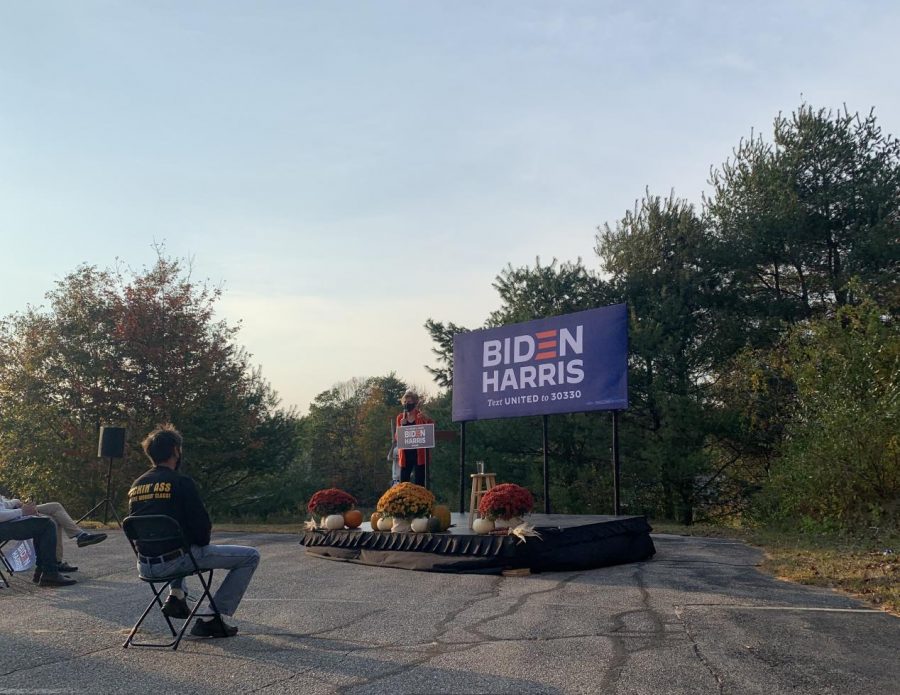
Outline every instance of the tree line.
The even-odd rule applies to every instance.
[[[824,529],[897,524],[900,513],[900,344],[897,321],[900,304],[900,141],[881,130],[874,115],[801,107],[791,114],[776,116],[771,140],[755,134],[739,143],[725,163],[710,170],[710,193],[698,203],[648,192],[618,220],[602,225],[595,236],[595,259],[504,268],[493,282],[501,304],[482,323],[491,327],[623,302],[629,307],[629,408],[620,415],[624,511],[680,521],[783,522]],[[269,517],[302,515],[303,503],[315,489],[337,484],[371,506],[390,482],[390,422],[408,385],[394,374],[347,381],[317,396],[304,417],[279,407],[277,396],[235,341],[237,328],[214,317],[221,290],[193,278],[190,265],[159,253],[155,265],[142,269],[79,267],[48,294],[48,308],[27,308],[0,321],[0,485],[82,509],[103,496],[104,468],[94,455],[99,424],[125,424],[132,440],[120,474],[129,479],[144,467],[137,440],[157,422],[175,422],[187,435],[186,465],[220,515]],[[551,417],[551,496],[555,512],[606,513],[612,511],[609,413],[581,413]],[[540,418],[475,422],[468,427],[467,458],[484,460],[504,479],[519,482],[542,494]],[[424,326],[434,345],[434,390],[425,407],[440,429],[451,430],[452,335],[468,329],[436,317]],[[434,451],[431,483],[440,501],[457,505],[458,449],[445,442]]]

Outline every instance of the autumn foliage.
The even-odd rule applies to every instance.
[[[250,362],[250,356],[234,342],[238,328],[216,317],[215,311],[222,289],[194,279],[189,264],[163,256],[161,249],[154,265],[137,272],[123,267],[102,270],[94,266],[80,266],[46,295],[48,307],[31,307],[0,320],[0,481],[19,495],[65,501],[74,511],[87,508],[105,492],[105,464],[96,458],[98,428],[103,424],[127,426],[129,447],[124,461],[116,462],[114,489],[121,488],[148,466],[138,441],[159,422],[173,422],[185,436],[184,470],[199,482],[205,498],[213,509],[235,510],[264,491],[261,486],[272,472],[286,468],[296,455],[295,416],[278,408],[277,397]]]

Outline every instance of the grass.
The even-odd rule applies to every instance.
[[[900,617],[900,532],[873,529],[866,536],[848,536],[832,534],[817,534],[775,529],[738,529],[705,525],[685,526],[661,522],[652,522],[653,531],[683,535],[737,538],[760,548],[766,553],[761,569],[779,578],[804,584],[835,589],[851,594],[875,606]]]

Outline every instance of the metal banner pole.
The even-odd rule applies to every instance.
[[[460,439],[459,462],[460,467],[459,472],[459,514],[465,514],[465,461],[466,439],[466,421],[462,421],[460,425]]]
[[[543,457],[543,479],[544,511],[545,514],[550,514],[551,510],[549,486],[549,451],[548,428],[548,415],[542,415],[542,435]]]
[[[613,482],[614,504],[614,512],[617,516],[621,514],[620,481],[620,467],[619,444],[619,410],[613,410],[613,441],[612,446],[613,452]]]

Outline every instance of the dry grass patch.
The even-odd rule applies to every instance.
[[[653,522],[654,531],[681,535],[737,538],[759,547],[767,554],[761,569],[782,579],[809,585],[831,588],[849,593],[900,617],[900,533],[872,530],[870,535],[859,537],[839,536],[823,534],[806,534],[768,529],[744,529],[702,525],[688,527],[660,522]]]

